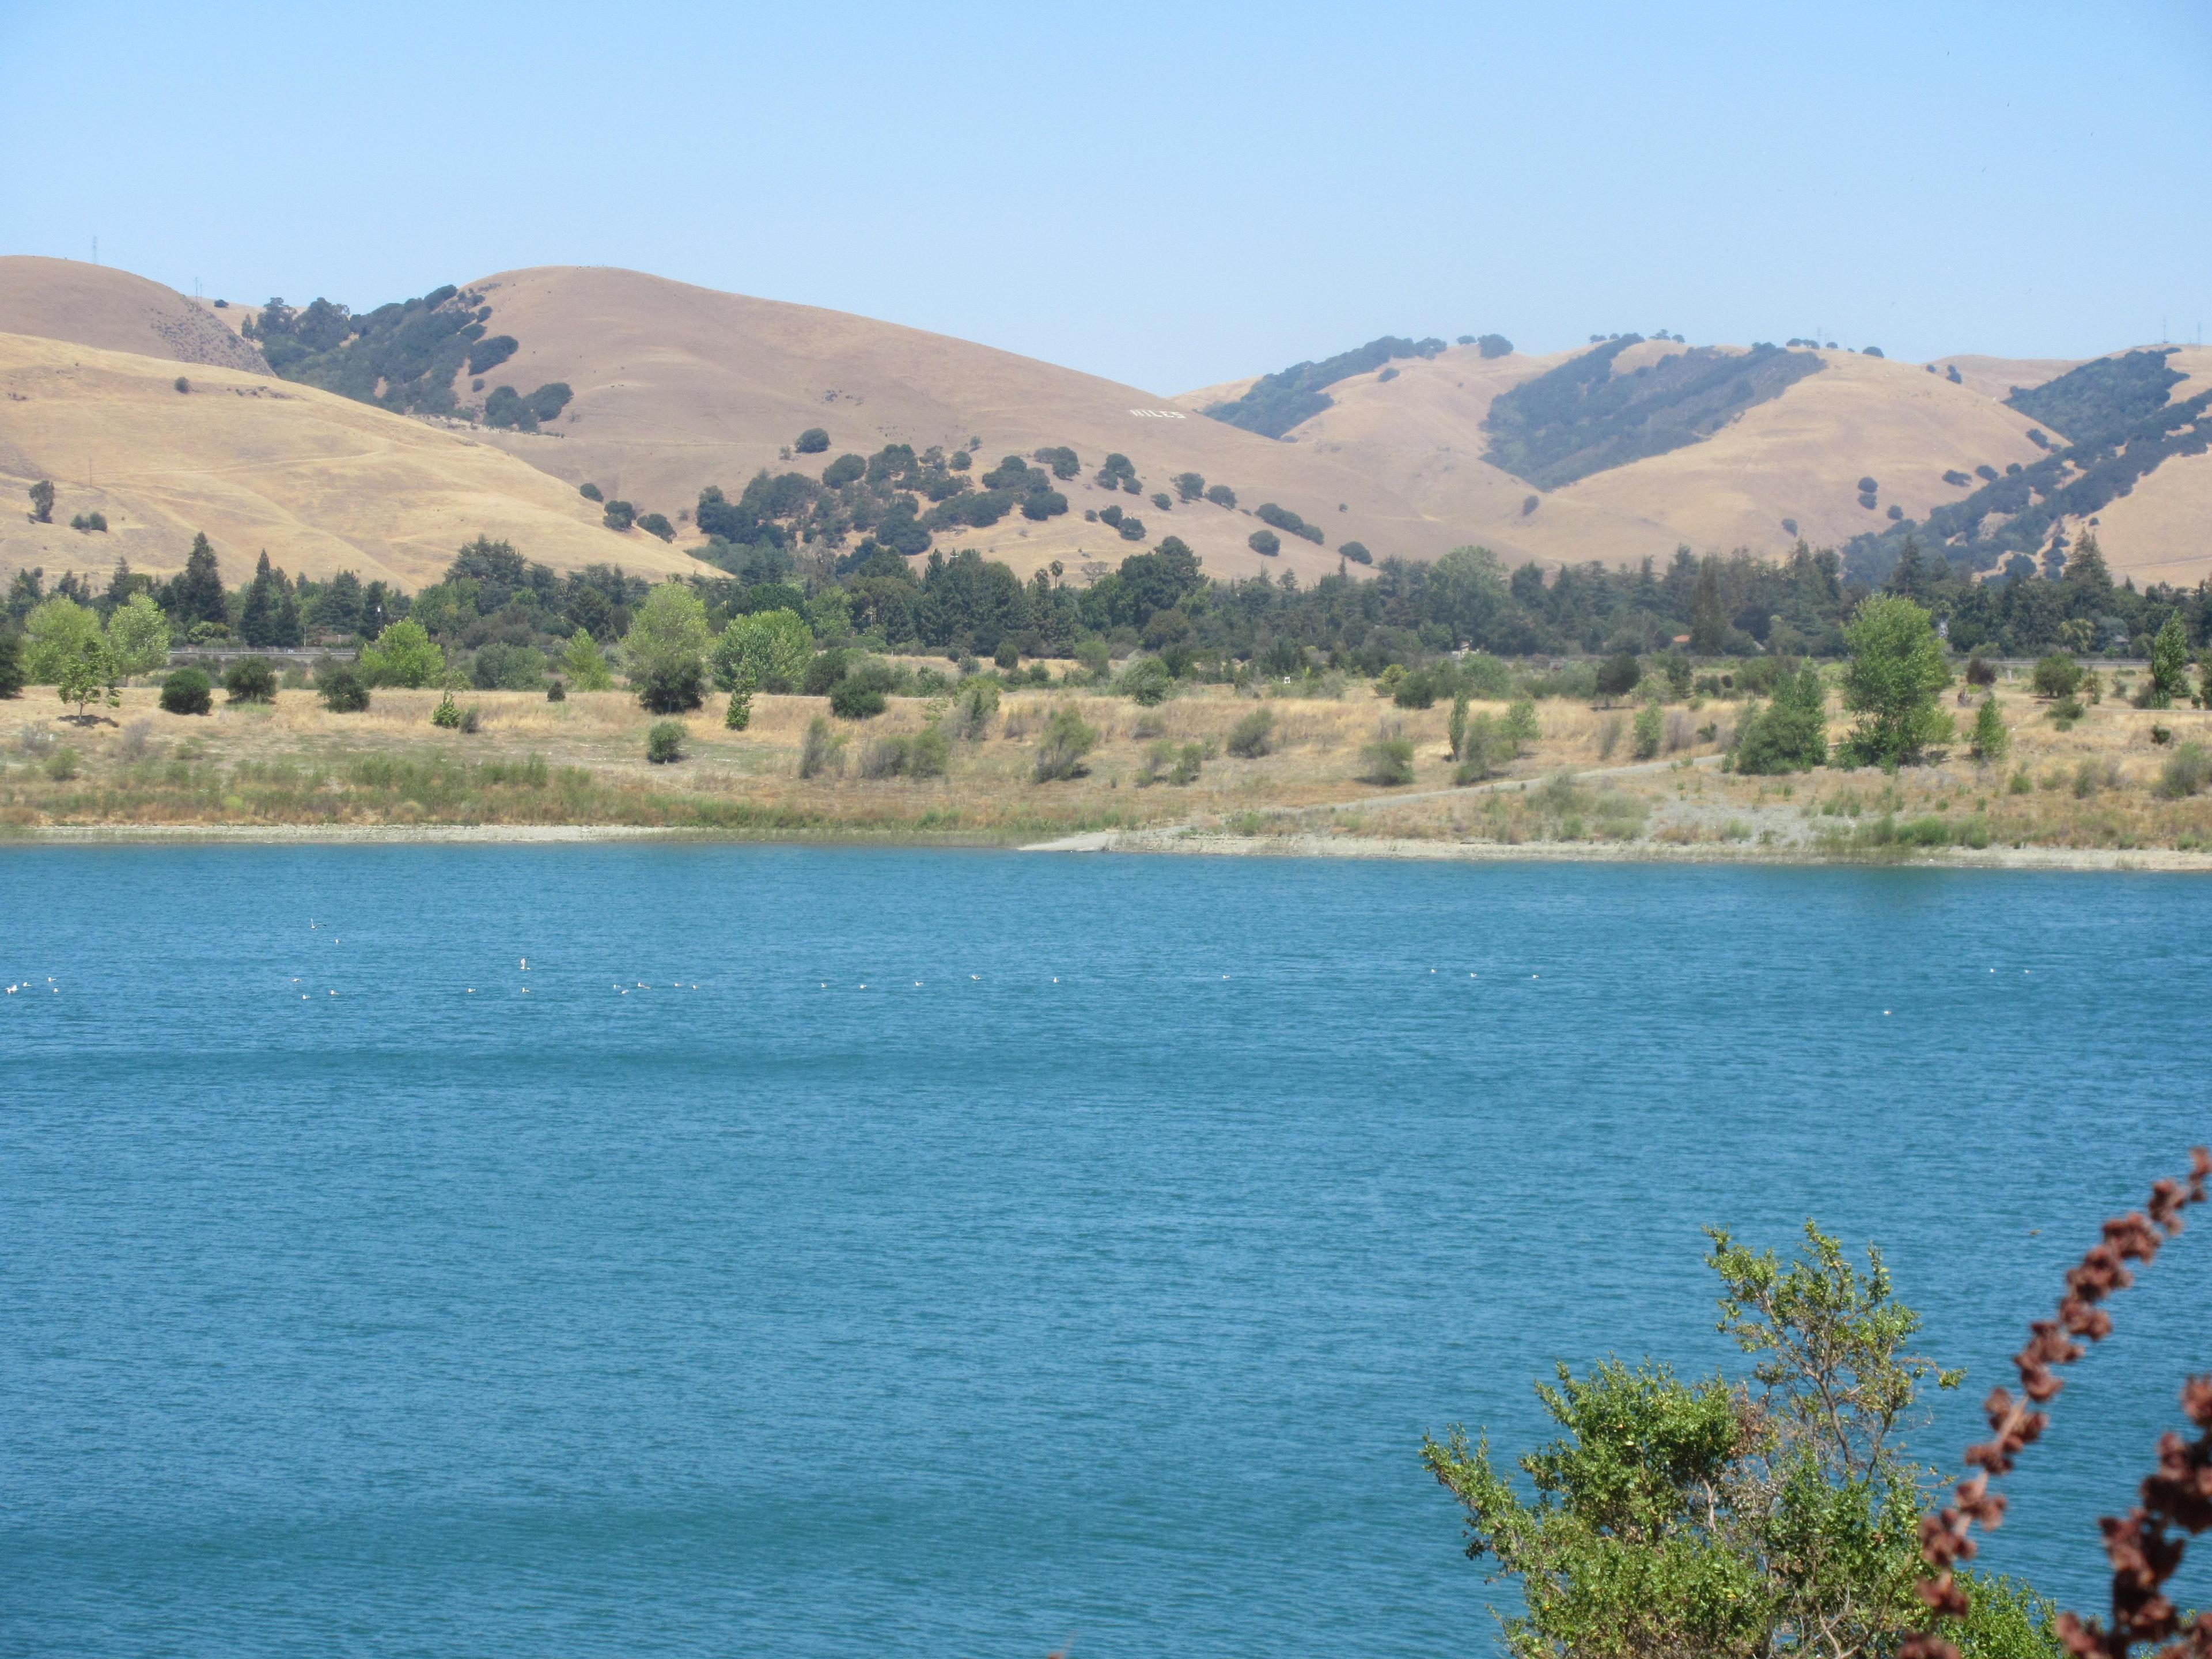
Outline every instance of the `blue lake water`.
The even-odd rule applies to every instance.
[[[1934,1353],[1972,1372],[1915,1445],[1954,1460],[1978,1400],[2094,1228],[2212,1133],[2203,1061],[2212,994],[2212,884],[2183,878],[1910,871],[1308,863],[692,846],[6,849],[1,866],[0,1021],[0,1651],[9,1654],[837,1655],[1398,1655],[1488,1647],[1487,1589],[1416,1455],[1421,1431],[1463,1419],[1516,1450],[1541,1431],[1530,1379],[1612,1352],[1737,1367],[1713,1325],[1701,1224],[1786,1248],[1806,1216],[1885,1249]],[[2200,1224],[2115,1304],[2119,1334],[2076,1371],[1985,1559],[2091,1605],[2100,1581],[2094,1516],[2125,1504],[2187,1370],[2212,1367],[2212,1224]],[[2176,1599],[2212,1599],[2201,1558]]]

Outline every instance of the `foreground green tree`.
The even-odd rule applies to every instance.
[[[1970,751],[1975,761],[1987,763],[2002,761],[2009,751],[2010,734],[2002,718],[1995,697],[1991,696],[1984,700],[1978,708],[1970,738]]]
[[[149,673],[166,664],[171,641],[167,619],[147,593],[136,591],[111,613],[106,626],[106,637],[118,672],[125,677]]]
[[[703,703],[706,682],[706,653],[712,638],[702,600],[687,586],[675,581],[657,586],[635,613],[623,642],[623,654],[631,683],[641,706],[649,712],[665,714],[696,710]]]
[[[100,623],[94,611],[58,594],[39,604],[24,620],[24,653],[26,676],[31,684],[58,684],[68,665],[101,641]]]
[[[1493,1462],[1486,1441],[1470,1446],[1462,1430],[1423,1442],[1423,1462],[1465,1509],[1471,1558],[1490,1558],[1520,1588],[1525,1612],[1504,1622],[1504,1645],[1516,1659],[1769,1659],[1785,1653],[1828,1659],[1878,1659],[1929,1624],[1918,1592],[1920,1527],[1933,1477],[1907,1459],[1899,1431],[1923,1383],[1952,1388],[1960,1378],[1906,1351],[1918,1317],[1896,1299],[1877,1251],[1862,1273],[1832,1238],[1807,1224],[1805,1255],[1786,1265],[1715,1231],[1707,1261],[1721,1281],[1719,1325],[1755,1363],[1749,1380],[1683,1379],[1664,1363],[1606,1361],[1579,1379],[1562,1364],[1557,1383],[1537,1388],[1562,1437],[1519,1461],[1535,1492],[1527,1500]],[[1966,1612],[1942,1627],[1966,1654],[1987,1659],[2053,1659],[2059,1652],[2045,1606],[2001,1580],[1967,1580]]]
[[[734,690],[740,678],[750,678],[754,688],[770,691],[788,690],[801,682],[813,653],[813,635],[805,619],[789,609],[775,609],[733,617],[714,644],[713,662],[715,682],[724,690]]]
[[[95,632],[73,647],[61,662],[55,681],[61,701],[76,705],[78,720],[84,720],[88,703],[100,698],[110,708],[119,705],[118,678],[112,654],[104,638]]]
[[[2172,708],[2178,698],[2187,698],[2190,659],[2186,629],[2179,608],[2167,617],[2153,641],[2149,654],[2149,675],[2136,706],[2160,709]]]
[[[1937,707],[1937,695],[1952,679],[1942,642],[1935,633],[1929,612],[1910,599],[1877,594],[1863,601],[1843,631],[1851,656],[1843,676],[1844,707],[1862,717],[1841,748],[1848,764],[1889,767],[1918,763],[1929,746],[1948,740],[1955,732],[1951,718]]]
[[[602,691],[612,689],[612,674],[605,656],[587,630],[578,627],[562,649],[559,663],[569,685],[579,691]]]
[[[443,680],[447,667],[443,648],[431,640],[420,623],[404,618],[385,626],[373,644],[362,650],[358,665],[362,677],[373,684],[418,689]]]

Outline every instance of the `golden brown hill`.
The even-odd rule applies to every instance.
[[[2161,580],[2191,587],[2212,576],[2212,453],[2168,459],[2137,483],[2130,493],[2106,504],[2090,526],[2075,520],[2066,526],[2069,539],[2077,539],[2083,529],[2091,529],[2114,573],[2133,575],[2139,584]],[[2169,399],[2179,402],[2197,396],[2212,386],[2212,347],[2184,347],[2172,351],[2167,363],[2188,377],[2170,390]]]
[[[1817,545],[1833,545],[1880,525],[1893,501],[1914,518],[1961,492],[1942,482],[1943,472],[2035,461],[2044,453],[2025,436],[2033,422],[1978,392],[1910,363],[1824,350],[1824,368],[1743,412],[1706,440],[1543,491],[1483,460],[1490,439],[1483,425],[1494,398],[1578,354],[1482,359],[1472,347],[1450,349],[1431,360],[1401,362],[1329,388],[1336,405],[1292,429],[1291,439],[1352,465],[1429,518],[1457,527],[1457,539],[1487,544],[1510,562],[1663,559],[1679,544],[1702,551],[1745,547],[1769,556],[1785,551],[1801,533]],[[1650,341],[1620,354],[1615,372],[1628,374],[1680,347]],[[1860,506],[1858,481],[1871,476],[1879,487],[1874,510]]]
[[[532,557],[562,569],[605,561],[649,574],[696,568],[689,556],[641,532],[612,532],[572,488],[466,434],[234,368],[194,366],[186,394],[175,391],[178,362],[21,335],[0,334],[0,570],[42,566],[51,580],[70,568],[103,574],[120,554],[135,568],[164,574],[181,568],[194,532],[205,532],[218,549],[227,582],[246,580],[261,550],[293,574],[325,577],[343,568],[415,589],[436,580],[460,545],[480,534],[512,540]],[[28,485],[44,477],[58,488],[53,524],[32,525],[22,509]],[[108,520],[106,533],[72,532],[69,520],[97,512]]]
[[[212,309],[148,279],[112,268],[43,257],[0,256],[0,332],[33,335],[186,363],[220,366],[265,374],[269,372],[258,349],[238,336]]]
[[[991,528],[947,532],[939,545],[974,546],[1025,573],[1057,558],[1073,576],[1085,562],[1114,562],[1137,549],[1104,525],[1084,522],[1082,512],[1116,503],[1143,519],[1149,543],[1170,533],[1182,537],[1217,577],[1293,569],[1304,581],[1337,569],[1339,544],[1356,538],[1377,553],[1432,556],[1468,538],[1457,528],[1423,517],[1363,466],[1304,445],[1279,443],[1192,414],[1158,394],[967,342],[836,312],[721,293],[616,269],[554,267],[498,274],[471,283],[494,309],[489,330],[518,338],[520,352],[488,378],[526,393],[544,382],[566,381],[575,398],[547,433],[488,434],[512,453],[574,484],[589,481],[647,511],[685,512],[708,483],[735,494],[758,469],[819,471],[839,453],[868,453],[890,442],[955,448],[979,438],[983,465],[1045,447],[1073,447],[1085,465],[1082,479],[1064,487],[1073,511],[1040,524],[1013,515]],[[1246,545],[1259,524],[1249,510],[1271,501],[1322,526],[1325,548],[1285,535],[1279,556],[1263,560]],[[1148,500],[1187,471],[1235,490],[1239,510],[1179,503],[1163,513]],[[1129,455],[1143,483],[1143,497],[1109,493],[1089,483],[1107,453]],[[815,425],[831,434],[827,453],[780,459],[779,452]]]

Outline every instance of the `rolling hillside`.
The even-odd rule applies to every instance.
[[[238,368],[192,365],[186,394],[174,389],[179,362],[15,334],[0,334],[0,574],[22,565],[104,574],[119,554],[137,568],[164,574],[181,568],[194,532],[204,531],[216,545],[227,581],[247,579],[262,549],[293,574],[325,577],[344,567],[413,589],[436,580],[459,546],[480,533],[510,539],[559,569],[603,561],[647,572],[692,568],[689,557],[647,536],[610,532],[574,489],[472,437]],[[58,487],[53,524],[30,524],[23,509],[27,486],[43,477]],[[69,529],[70,518],[96,513],[107,520],[106,533]]]
[[[258,350],[224,324],[223,313],[147,279],[112,268],[34,256],[0,257],[0,331],[36,336],[186,363],[223,367],[265,374],[269,368]]]
[[[1304,582],[1338,569],[1342,544],[1419,559],[1478,542],[1510,563],[1667,559],[1676,547],[1779,554],[1799,537],[1837,547],[1967,502],[1984,481],[2050,461],[2034,431],[2061,445],[2071,434],[2003,401],[2081,365],[1962,356],[1927,367],[1850,353],[1620,342],[1542,357],[1408,341],[1380,365],[1328,383],[1318,414],[1254,422],[1280,439],[1203,414],[1285,377],[1243,379],[1172,398],[970,343],[831,311],[717,292],[619,269],[551,267],[501,273],[374,313],[405,383],[324,358],[320,382],[392,405],[389,410],[270,378],[241,306],[217,311],[125,274],[58,260],[0,259],[0,328],[137,353],[140,370],[106,365],[99,397],[55,379],[44,411],[0,404],[0,471],[72,473],[67,447],[82,447],[101,488],[140,491],[107,516],[156,568],[180,556],[177,527],[222,503],[236,561],[267,544],[281,562],[313,571],[341,559],[410,581],[480,527],[556,565],[617,556],[636,568],[682,568],[702,489],[737,495],[759,471],[817,477],[842,455],[867,456],[890,444],[975,451],[972,480],[1007,456],[1072,449],[1080,466],[1054,483],[1071,511],[936,529],[938,549],[972,546],[1025,574],[1057,561],[1073,580],[1176,534],[1218,576],[1293,572]],[[2179,454],[2092,516],[2114,570],[2150,579],[2203,575],[2212,459]],[[236,392],[236,418],[209,428],[161,396],[158,360],[226,364],[264,391]],[[677,547],[605,530],[574,488],[586,483],[676,521]],[[7,526],[0,559],[68,563],[85,538]],[[2181,351],[2177,400],[2212,382],[2212,353]],[[1183,500],[1174,479],[1191,472],[1235,492],[1235,507]],[[538,402],[544,418],[506,429],[437,417],[443,408],[480,420]],[[1115,488],[1096,476],[1109,453],[1127,456],[1139,489]],[[1264,558],[1248,544],[1272,504],[1280,553]],[[9,372],[53,372],[58,363],[18,341]],[[1115,508],[1144,527],[1134,541],[1084,514]],[[279,369],[296,376],[297,340],[270,341]],[[828,431],[826,451],[788,453],[808,428]],[[93,411],[106,395],[127,416],[104,423]],[[373,452],[337,432],[378,434]],[[431,326],[410,347],[410,317]]]

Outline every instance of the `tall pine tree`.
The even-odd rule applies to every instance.
[[[214,550],[204,533],[196,534],[184,572],[170,585],[167,608],[184,630],[197,623],[228,623],[225,594]]]

